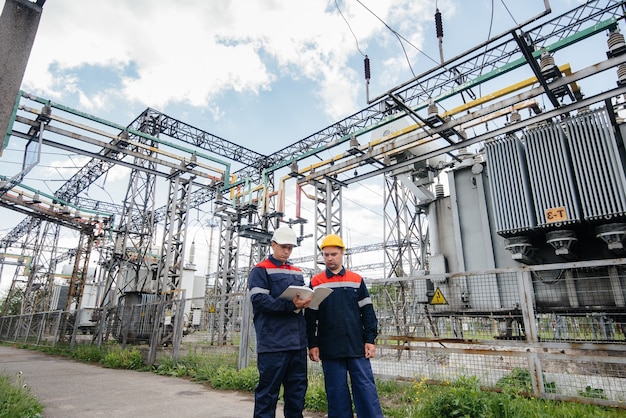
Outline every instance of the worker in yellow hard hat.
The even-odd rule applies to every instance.
[[[305,311],[309,349],[309,359],[316,362],[322,360],[328,408],[328,416],[336,418],[353,418],[352,403],[359,418],[383,418],[370,361],[375,355],[375,341],[378,331],[378,322],[368,290],[363,279],[359,274],[345,269],[342,262],[346,247],[339,235],[331,234],[324,237],[320,245],[326,269],[311,278],[310,287],[315,288],[321,286],[334,290],[316,308],[310,307]],[[348,374],[350,383],[351,389],[348,385]]]

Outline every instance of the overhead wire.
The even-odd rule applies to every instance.
[[[489,3],[491,4],[490,18],[489,23],[489,28],[487,34],[487,42],[491,37],[493,28],[495,13],[495,4],[493,0]],[[500,0],[500,2],[516,26],[520,26],[517,21],[506,4],[505,0]],[[481,68],[484,68],[485,61],[487,57],[486,53],[488,49],[489,45],[485,43],[485,47],[482,61]],[[479,95],[482,96],[482,84],[479,84],[478,88],[479,90]]]
[[[382,216],[382,213],[377,212],[368,207],[361,204],[354,200],[347,198],[344,196],[342,196],[342,200],[346,200],[346,201],[350,202],[356,206],[364,209],[376,215],[381,216]]]
[[[398,40],[402,49],[410,71],[415,79],[416,75],[412,67],[409,56],[402,41],[404,41],[433,62],[437,63],[437,61],[435,60],[400,34],[394,29],[389,26],[385,21],[359,0],[356,0],[360,5],[377,19],[390,31],[394,34]],[[365,57],[365,75],[366,81],[369,85],[370,75],[370,68],[369,57],[360,49],[357,38],[349,23],[342,12],[337,1],[335,0],[335,4],[337,9],[344,20],[355,39],[358,51]],[[420,85],[421,89],[425,91],[425,89]]]
[[[390,31],[394,34],[399,41],[405,56],[408,65],[410,70],[414,77],[416,76],[411,64],[406,50],[402,41],[404,41],[426,57],[434,62],[438,64],[436,60],[435,60],[419,48],[411,43],[410,41],[400,34],[394,29],[390,27],[387,23],[364,4],[363,4],[361,0],[355,0],[364,8],[378,20]]]
[[[487,39],[488,41],[491,37],[491,33],[493,28],[494,16],[495,5],[493,0],[491,0],[491,10],[489,23],[489,27],[487,35]],[[481,69],[485,67],[484,66],[486,58],[486,53],[489,46],[489,44],[485,44],[485,52],[482,57]],[[482,85],[479,85],[479,95],[482,96]],[[503,4],[506,9],[506,5],[504,4],[504,0],[501,0]]]
[[[115,203],[116,202],[110,193],[105,189],[103,185],[101,186],[95,182],[91,184],[94,185],[102,190],[109,198],[111,203]],[[89,198],[90,198],[88,191],[88,189],[86,189],[85,192],[85,196]]]
[[[44,178],[38,178],[28,177],[28,179],[32,181],[49,182],[67,182],[67,179],[61,178],[56,179]]]
[[[505,0],[501,0],[501,2],[503,5],[505,9],[508,13],[509,15],[512,19],[516,26],[520,26],[519,25],[517,21],[513,15],[508,8],[505,2]]]
[[[68,166],[48,165],[39,163],[37,166],[39,168],[50,168],[59,170],[68,169],[74,169],[81,168],[83,167],[72,166]],[[16,162],[17,161],[2,161],[3,164],[20,165],[24,164],[20,161]]]
[[[338,11],[341,16],[345,22],[353,36],[354,37],[357,49],[362,56],[366,56],[362,51],[360,48],[358,40],[348,21],[345,17],[340,8],[337,0],[335,0],[335,4]]]
[[[57,152],[45,151],[41,151],[41,155],[57,155],[65,157],[68,156],[82,156],[81,154],[75,153],[69,153]],[[23,152],[23,148],[18,148],[8,147],[3,150],[3,152],[11,151],[16,152]]]
[[[421,54],[436,64],[439,64],[439,62],[430,56],[418,47],[405,37],[399,33],[388,24],[381,18],[377,15],[370,9],[360,0],[356,0],[361,6],[371,14],[378,20],[390,31],[397,37],[404,51],[408,62],[408,56],[406,55],[406,51],[402,42],[403,41],[412,47]],[[410,61],[408,63],[410,68],[411,66]]]
[[[388,24],[384,20],[378,16],[370,9],[360,0],[355,0],[364,8],[377,19],[390,31],[395,35],[399,42],[401,46],[410,71],[414,79],[416,76],[406,50],[402,41],[406,42],[409,45],[425,57],[444,69],[447,69],[444,67],[442,62],[439,62],[430,56],[425,52],[399,33]],[[427,92],[424,86],[418,82],[417,87],[421,89],[424,93],[428,94],[429,99],[432,95],[432,92]],[[446,109],[440,103],[439,105],[445,111]]]

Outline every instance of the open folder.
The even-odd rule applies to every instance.
[[[298,293],[300,299],[305,299],[309,297],[309,295],[313,294],[312,300],[309,306],[311,308],[317,308],[319,305],[333,290],[329,288],[323,287],[316,287],[314,290],[306,286],[300,286],[292,285],[287,288],[280,296],[280,298],[285,299],[292,300]]]

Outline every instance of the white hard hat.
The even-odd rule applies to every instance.
[[[288,227],[282,227],[275,230],[271,239],[273,241],[281,245],[289,244],[297,246],[297,237],[295,231]]]

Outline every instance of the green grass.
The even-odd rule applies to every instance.
[[[425,378],[413,384],[411,388],[416,394],[412,402],[408,402],[404,411],[395,411],[389,414],[390,417],[398,417],[450,418],[455,417],[482,418],[572,418],[601,417],[605,418],[626,417],[626,410],[569,402],[549,401],[524,397],[519,395],[527,389],[527,377],[523,370],[516,369],[511,373],[510,378],[501,379],[506,387],[502,392],[494,392],[482,390],[479,381],[476,377],[465,377],[443,385],[430,384]]]
[[[530,389],[530,374],[524,369],[515,369],[497,383],[498,392],[484,390],[475,376],[463,377],[453,382],[440,383],[417,379],[410,381],[377,380],[377,388],[385,417],[390,418],[538,418],[585,418],[589,417],[608,418],[626,417],[626,410],[571,402],[548,401],[526,397]],[[122,350],[118,345],[110,344],[99,349],[89,346],[77,346],[72,353],[67,347],[60,346],[48,347],[20,345],[18,347],[33,349],[51,354],[68,356],[82,361],[98,363],[108,367],[151,371],[160,375],[184,378],[221,390],[238,390],[252,392],[258,380],[258,373],[254,365],[241,370],[237,370],[237,354],[192,354],[180,357],[175,363],[170,357],[159,358],[154,366],[143,365],[140,352],[132,347]],[[325,412],[327,408],[322,374],[311,370],[305,402],[306,409],[310,411]],[[580,390],[581,396],[600,399],[604,396],[600,389],[587,387]],[[554,392],[557,386],[548,381],[545,388],[547,392]],[[0,418],[19,415],[1,415],[5,412],[0,408]],[[0,386],[0,394],[6,391]],[[34,409],[35,414],[41,411]]]
[[[31,392],[27,384],[20,374],[14,377],[0,374],[0,418],[23,418],[40,417],[44,407]]]

